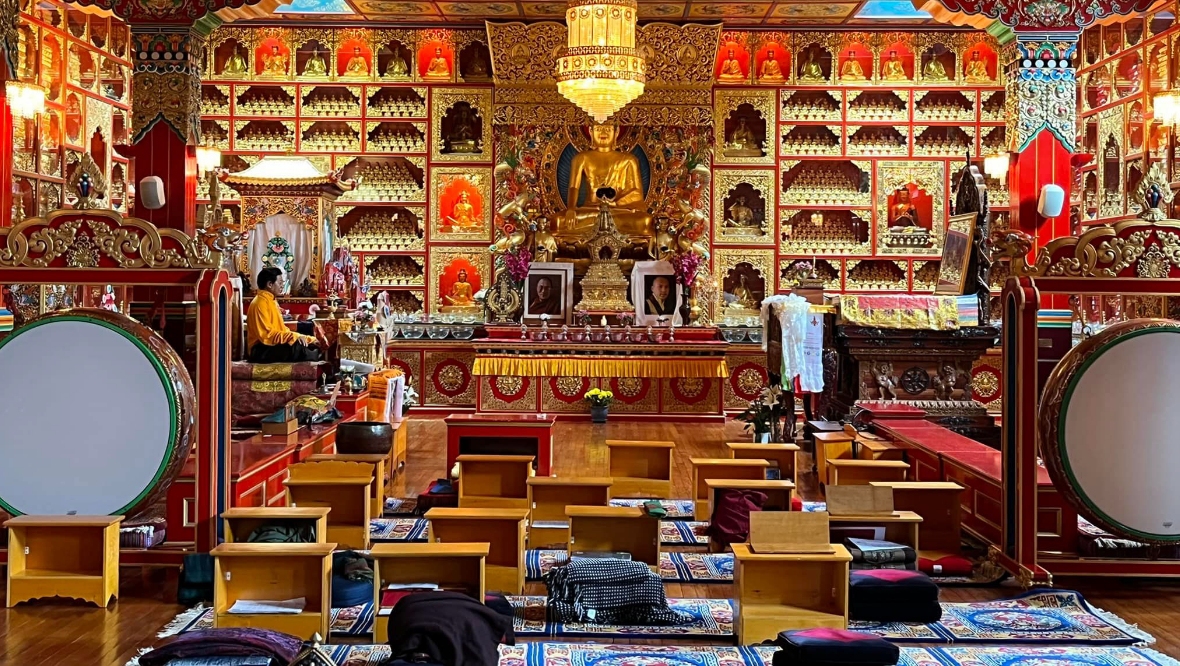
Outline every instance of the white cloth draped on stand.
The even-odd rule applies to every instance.
[[[791,294],[771,296],[763,299],[761,313],[763,332],[762,350],[767,350],[768,324],[770,317],[776,317],[780,323],[782,355],[782,388],[793,391],[795,378],[800,377],[800,389],[805,392],[819,392],[823,390],[822,353],[822,317],[813,317],[819,325],[813,325],[809,302],[804,298]],[[818,329],[818,338],[813,330]]]
[[[249,233],[248,263],[250,283],[257,289],[256,281],[258,273],[267,265],[274,265],[282,270],[286,277],[286,287],[283,293],[288,295],[310,277],[314,248],[311,232],[307,227],[285,212],[270,216],[256,225]],[[278,236],[286,241],[290,259],[274,257],[270,264],[266,262],[269,242]]]

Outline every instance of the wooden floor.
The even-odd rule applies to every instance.
[[[174,571],[123,568],[119,600],[106,611],[73,602],[38,602],[0,610],[0,664],[16,666],[64,665],[77,666],[122,666],[142,648],[154,644],[156,633],[184,608],[175,604],[176,575]],[[559,423],[554,438],[554,472],[558,475],[606,475],[605,439],[647,439],[676,441],[674,497],[688,498],[690,485],[688,459],[692,457],[724,457],[723,442],[745,440],[738,423],[708,425],[660,422],[628,423],[613,422],[601,427],[583,422]],[[1140,581],[1129,579],[1058,579],[1057,587],[1080,590],[1091,603],[1139,626],[1157,638],[1156,650],[1180,658],[1180,582]],[[441,420],[416,417],[410,425],[407,473],[395,485],[395,496],[414,496],[435,479],[445,476],[445,427]],[[1000,598],[1021,592],[1017,587],[944,588],[942,601],[970,601]],[[730,586],[667,583],[668,597],[730,597]],[[814,497],[814,475],[800,480],[804,498]],[[526,594],[544,594],[544,586],[536,582],[526,585]]]

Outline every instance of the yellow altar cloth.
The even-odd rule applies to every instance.
[[[475,344],[474,376],[579,377],[601,378],[624,377],[660,379],[699,378],[726,378],[729,374],[725,356],[726,345],[722,343],[660,344],[605,344],[478,341],[484,344]]]
[[[914,330],[957,330],[959,326],[957,299],[953,296],[897,295],[841,295],[840,300],[840,313],[841,323],[884,328]]]

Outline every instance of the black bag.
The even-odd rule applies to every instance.
[[[207,601],[212,602],[213,596],[214,560],[210,554],[192,554],[184,556],[178,586],[177,603],[186,606],[191,606],[197,603]]]

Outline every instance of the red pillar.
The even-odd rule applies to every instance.
[[[195,234],[196,222],[196,182],[197,170],[194,145],[188,145],[169,127],[162,122],[156,124],[132,145],[121,148],[121,153],[133,160],[136,189],[135,216],[148,221],[160,228],[171,228],[181,230],[190,235]],[[147,176],[157,176],[163,181],[165,194],[165,204],[161,209],[151,210],[143,206],[140,198],[138,181]]]
[[[1072,149],[1064,145],[1050,132],[1040,131],[1023,150],[1012,157],[1009,178],[1011,208],[1011,227],[1024,232],[1035,238],[1037,247],[1043,246],[1055,238],[1070,235],[1069,206],[1072,177]],[[1050,218],[1042,217],[1037,209],[1041,190],[1046,184],[1055,184],[1063,188],[1065,195],[1065,202],[1060,215]]]

